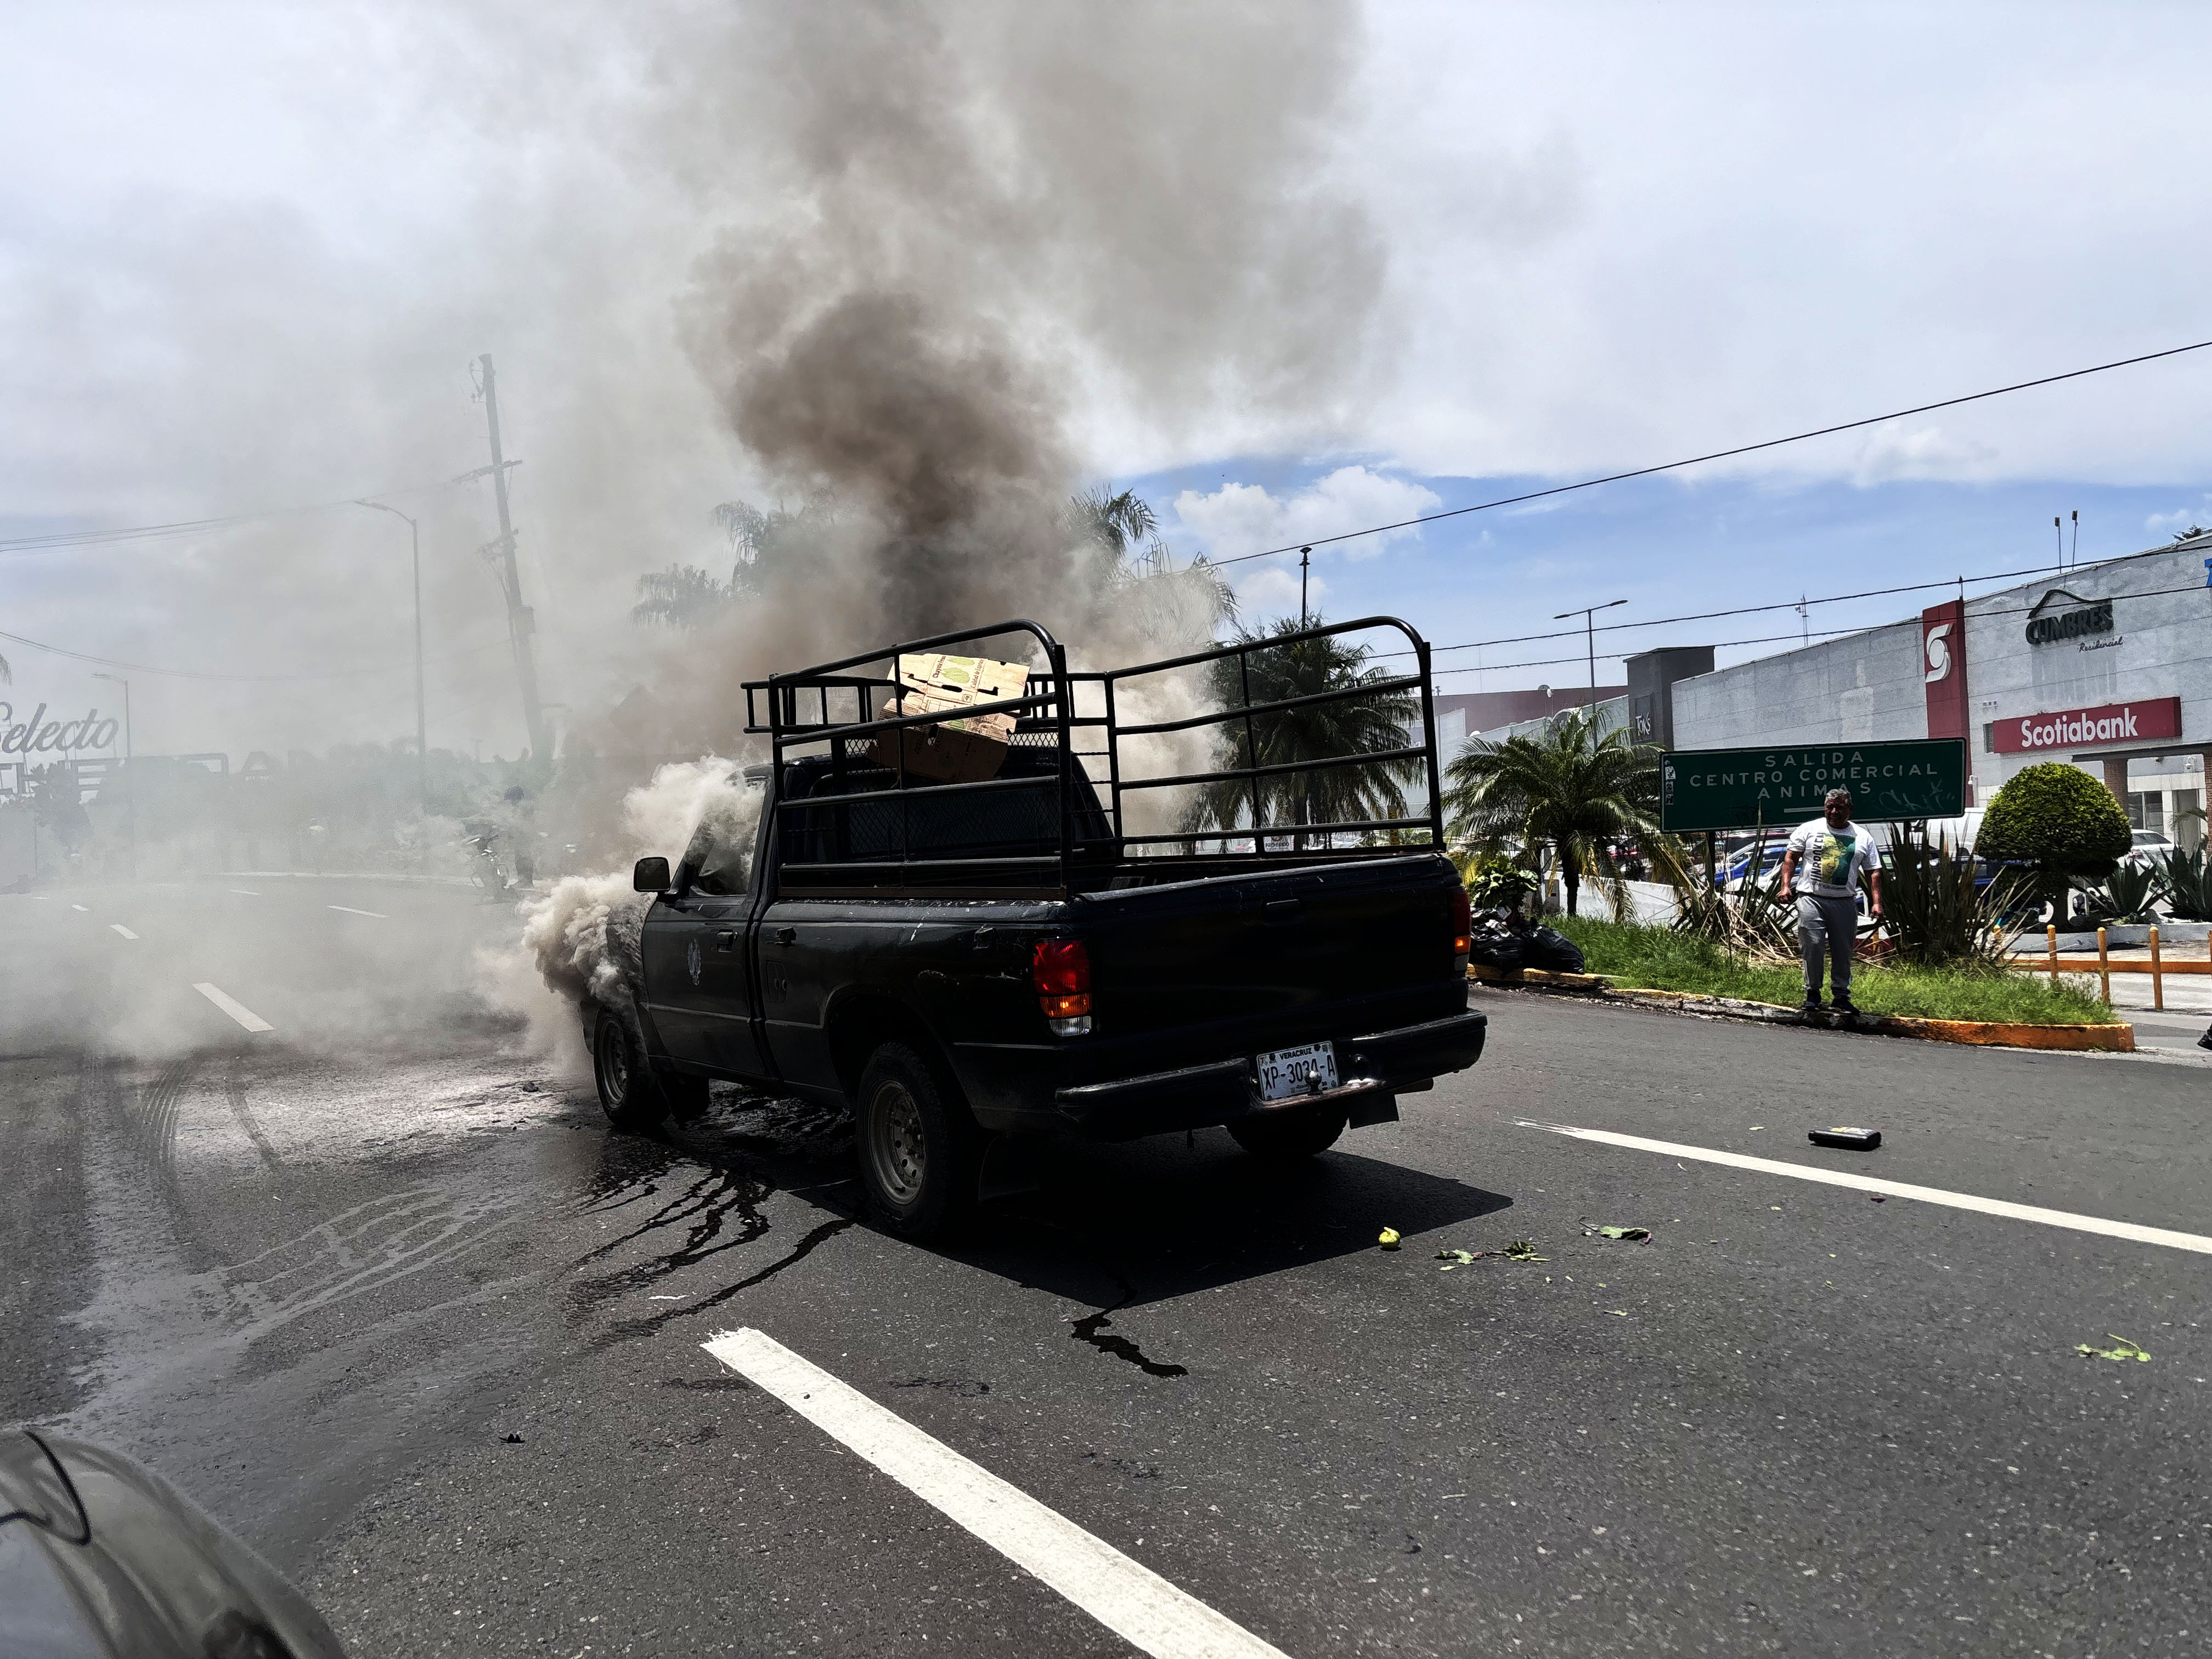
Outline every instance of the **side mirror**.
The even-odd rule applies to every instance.
[[[641,892],[665,893],[672,884],[668,861],[665,857],[653,856],[639,859],[634,866],[633,883],[635,890]]]

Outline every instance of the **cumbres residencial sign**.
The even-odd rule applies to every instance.
[[[1996,753],[2012,753],[2133,743],[2180,737],[2182,723],[2179,697],[2166,697],[1999,719],[1990,726],[1990,749]]]
[[[16,722],[14,705],[0,699],[0,755],[24,756],[40,752],[64,755],[82,750],[107,749],[114,744],[120,723],[114,718],[100,716],[96,708],[80,719],[47,720],[47,705],[40,702],[27,721]]]

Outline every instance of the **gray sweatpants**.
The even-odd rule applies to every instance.
[[[1800,893],[1797,896],[1797,934],[1803,965],[1807,1000],[1817,1000],[1820,996],[1824,954],[1831,959],[1833,997],[1838,1000],[1848,1000],[1856,927],[1856,909],[1854,897],[1819,896]]]

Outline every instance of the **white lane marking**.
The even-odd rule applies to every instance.
[[[72,902],[71,908],[76,911],[88,913],[88,907],[80,904]]]
[[[274,1029],[270,1024],[212,983],[196,983],[193,988],[227,1014],[249,1032],[265,1032]]]
[[[242,890],[234,889],[227,890],[235,895],[251,896],[261,896],[261,894],[252,890]]]
[[[326,908],[337,911],[377,919],[389,919],[385,914],[336,904],[329,904]]]
[[[1599,1130],[1516,1119],[1519,1126],[1613,1146],[1908,1199],[2212,1255],[2212,1237],[1839,1171]]]
[[[122,923],[110,924],[111,929],[127,939],[136,940],[140,937]]]
[[[720,1333],[703,1346],[714,1358],[753,1382],[1154,1659],[1287,1659],[1282,1653],[1166,1580],[756,1329]]]

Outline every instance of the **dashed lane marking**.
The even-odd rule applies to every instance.
[[[337,904],[330,904],[326,908],[337,911],[376,919],[389,919],[384,913],[379,913]]]
[[[141,937],[122,923],[110,924],[111,929],[125,939],[135,940]]]
[[[249,1032],[258,1033],[273,1030],[273,1026],[212,983],[196,983],[192,988]]]
[[[88,913],[90,908],[82,904],[72,902],[71,908],[80,912]]]
[[[1612,1146],[1850,1188],[2212,1255],[2212,1237],[1831,1170],[1589,1128],[1516,1119],[1518,1126]]]
[[[260,893],[252,890],[246,890],[232,889],[228,891],[239,896],[261,896]]]
[[[756,1329],[720,1333],[703,1346],[710,1354],[779,1400],[1154,1659],[1286,1659],[1286,1656],[1165,1579]]]

